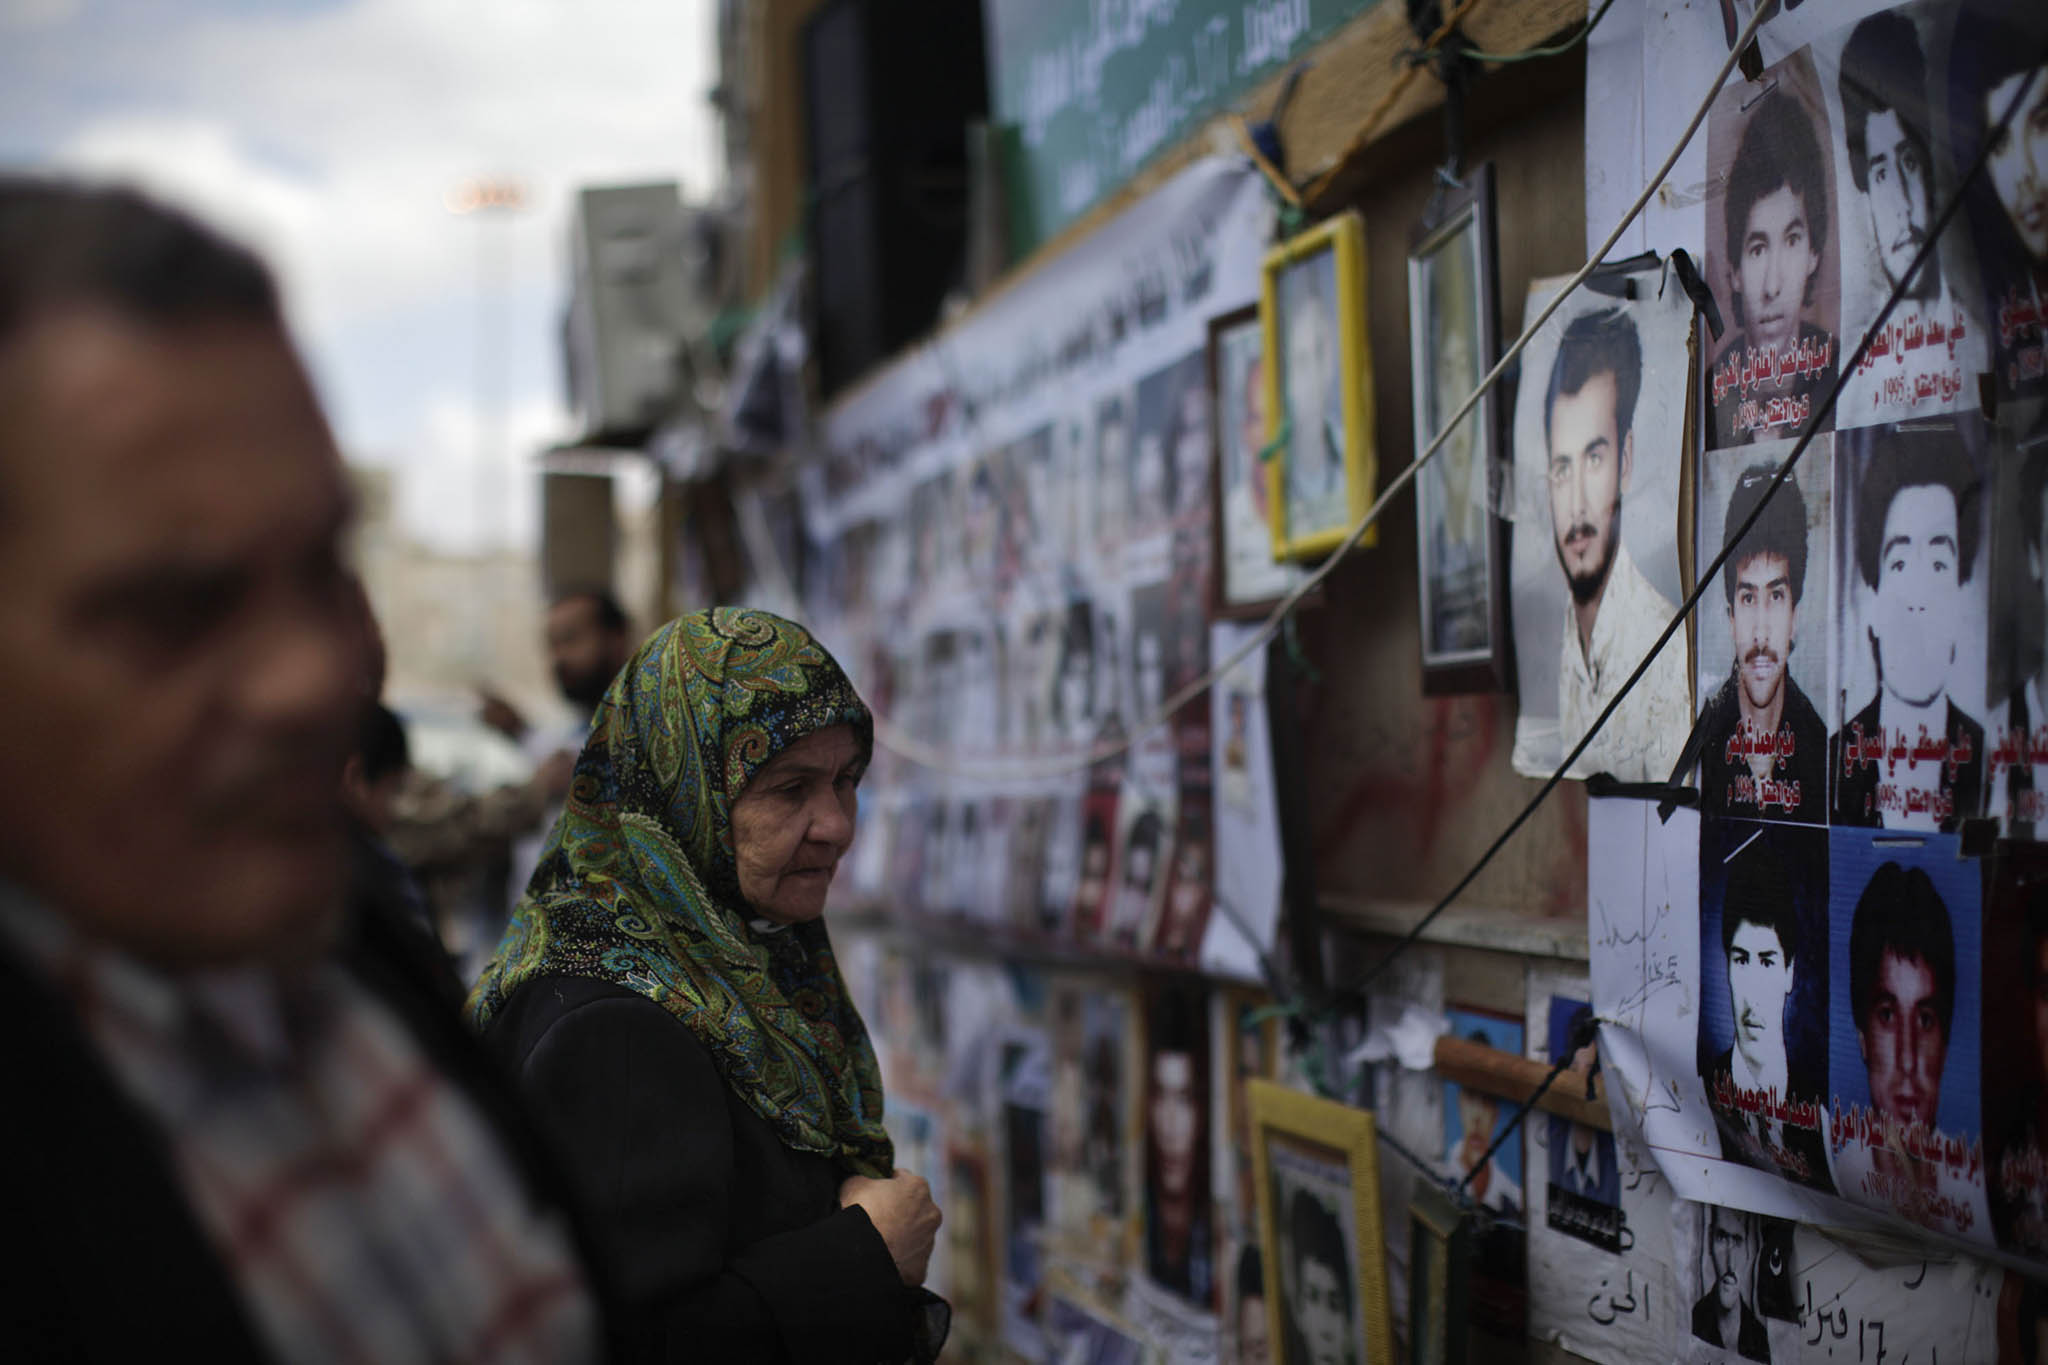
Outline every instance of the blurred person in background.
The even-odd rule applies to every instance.
[[[839,969],[823,919],[830,882],[855,833],[856,791],[873,751],[873,718],[839,666],[802,626],[764,612],[720,607],[689,614],[655,631],[612,684],[578,764],[578,779],[519,909],[470,999],[470,1020],[520,1081],[588,1199],[603,1260],[648,1328],[647,1358],[822,1362],[931,1361],[944,1341],[946,1304],[921,1288],[941,1218],[923,1177],[895,1168],[876,1053]]]
[[[533,725],[515,706],[492,690],[480,688],[478,720],[517,745],[532,768],[528,778],[476,792],[424,771],[414,772],[397,794],[389,837],[394,850],[425,886],[432,921],[465,980],[472,980],[487,959],[538,861],[547,835],[560,815],[575,762],[604,691],[632,652],[630,621],[609,591],[578,587],[557,596],[546,613],[545,640],[555,681],[574,714],[565,725]]]
[[[577,587],[556,594],[546,614],[544,635],[551,671],[573,714],[561,725],[532,725],[513,705],[489,689],[479,689],[479,719],[520,747],[534,773],[519,791],[523,800],[505,811],[524,820],[510,832],[509,849],[502,843],[492,850],[508,855],[500,885],[497,879],[475,899],[475,916],[461,930],[465,980],[472,979],[497,941],[540,858],[548,834],[561,814],[575,760],[589,734],[592,718],[610,683],[631,656],[634,640],[628,617],[614,596],[603,588]],[[532,798],[541,802],[533,813]]]
[[[0,1221],[27,1255],[0,1284],[8,1355],[61,1360],[581,1360],[598,1354],[600,1324],[566,1211],[512,1100],[403,943],[349,913],[342,787],[363,704],[367,645],[339,545],[351,511],[340,459],[260,263],[195,223],[128,192],[0,176],[0,576],[0,718],[0,1020],[21,1045],[10,1074],[20,1096],[0,1134]]]

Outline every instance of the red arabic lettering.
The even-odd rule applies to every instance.
[[[2022,297],[2016,287],[2009,287],[1998,311],[1998,323],[2001,347],[2010,350],[2015,339],[2040,325],[2041,318],[2037,302],[2030,296]]]

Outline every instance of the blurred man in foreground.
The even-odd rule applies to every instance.
[[[363,636],[338,544],[349,514],[341,464],[260,264],[200,227],[131,195],[0,176],[0,576],[0,985],[0,1018],[16,1041],[15,1103],[0,1139],[0,1221],[31,1255],[0,1287],[0,1324],[10,1351],[33,1359],[572,1360],[595,1354],[597,1321],[566,1223],[501,1091],[403,947],[344,916],[342,775],[360,720]]]

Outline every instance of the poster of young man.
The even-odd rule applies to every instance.
[[[1487,1333],[1510,1341],[1525,1335],[1528,1300],[1524,1220],[1528,1206],[1523,1186],[1523,1132],[1516,1131],[1488,1157],[1487,1150],[1505,1131],[1514,1107],[1499,1097],[1448,1081],[1443,1083],[1444,1142],[1443,1175],[1455,1181],[1471,1178],[1466,1192],[1497,1219],[1474,1243],[1470,1294],[1475,1323]],[[1445,1011],[1453,1036],[1519,1056],[1526,1042],[1523,1021],[1494,1013],[1453,1006]]]
[[[2010,424],[2001,421],[2001,438],[2022,431],[2016,440],[2001,440],[1995,467],[1997,491],[1993,499],[1993,573],[1990,584],[1991,655],[1989,659],[1987,813],[2001,819],[2007,837],[2032,840],[2048,834],[2048,676],[2048,404],[2013,405]]]
[[[1676,1253],[1680,1293],[1689,1309],[1683,1359],[1705,1365],[1724,1365],[1729,1362],[1785,1362],[1803,1359],[1799,1322],[1775,1319],[1769,1311],[1772,1298],[1784,1296],[1791,1283],[1792,1223],[1713,1204],[1678,1203],[1673,1207],[1673,1246]]]
[[[1279,278],[1279,335],[1281,348],[1281,391],[1285,399],[1288,439],[1285,491],[1287,523],[1291,540],[1344,528],[1349,522],[1346,452],[1347,431],[1342,400],[1347,377],[1342,373],[1341,318],[1346,301],[1339,299],[1336,251],[1325,249],[1286,268]]]
[[[2013,5],[1997,0],[1972,0],[1957,6],[1948,71],[1950,150],[1955,166],[1970,166],[2008,109],[2015,111],[2005,134],[1994,141],[1984,172],[1969,187],[1965,206],[1976,253],[1993,374],[2001,395],[2012,397],[2048,394],[2048,167],[2048,68],[2040,58],[2048,32],[2048,15],[2037,6]]]
[[[1250,980],[1261,980],[1260,961],[1273,950],[1278,927],[1283,867],[1265,688],[1265,651],[1257,649],[1221,679],[1209,695],[1212,755],[1215,854],[1214,909],[1200,951],[1204,971]],[[1257,627],[1221,622],[1211,627],[1211,658],[1227,659]]]
[[[1215,1294],[1215,1245],[1210,1177],[1208,1091],[1210,1072],[1208,995],[1203,987],[1185,978],[1153,977],[1142,986],[1145,1015],[1144,1086],[1145,1158],[1145,1269],[1153,1281],[1201,1308],[1212,1308]]]
[[[1076,936],[1075,915],[1080,898],[1084,860],[1085,812],[1080,794],[1066,793],[1051,798],[1038,893],[1039,928],[1048,938],[1059,939]]]
[[[1368,1360],[1363,1313],[1359,1301],[1360,1234],[1372,1232],[1358,1227],[1349,1166],[1340,1153],[1327,1152],[1316,1145],[1283,1136],[1269,1136],[1270,1191],[1281,1291],[1282,1358],[1290,1365],[1365,1365]]]
[[[1221,576],[1219,606],[1246,609],[1275,600],[1293,587],[1305,571],[1294,563],[1273,561],[1268,480],[1261,454],[1266,444],[1266,428],[1263,335],[1255,309],[1247,309],[1231,323],[1220,320],[1211,330],[1215,373],[1216,444],[1221,498],[1217,571]]]
[[[1942,38],[1939,27],[1951,10],[1943,5],[1910,5],[1873,14],[1837,30],[1815,45],[1815,60],[1834,127],[1841,268],[1842,340],[1845,355],[1876,320],[1884,302],[1903,281],[1903,295],[1844,387],[1833,416],[1838,429],[1947,411],[1977,404],[1976,376],[1988,366],[1987,336],[1976,301],[1956,288],[1956,280],[1968,277],[1967,232],[1952,230],[1916,272],[1912,261],[1928,240],[1938,201],[1954,188],[1946,160],[1936,161],[1928,54]]]
[[[1497,1097],[1446,1081],[1444,1085],[1445,1140],[1444,1174],[1457,1181],[1472,1176],[1468,1189],[1475,1201],[1500,1216],[1519,1219],[1525,1207],[1522,1185],[1521,1142],[1510,1139],[1488,1158],[1487,1150],[1501,1132],[1513,1107]],[[1520,1056],[1524,1042],[1522,1021],[1454,1006],[1447,1011],[1451,1034],[1464,1040]]]
[[[1219,1232],[1218,1282],[1222,1325],[1221,1359],[1228,1365],[1269,1365],[1273,1358],[1268,1327],[1256,1198],[1252,1126],[1246,1082],[1253,1077],[1274,1078],[1281,1044],[1277,1021],[1256,1021],[1256,1012],[1271,1002],[1263,992],[1246,988],[1226,988],[1213,993],[1214,1076],[1210,1128],[1220,1139],[1212,1144],[1212,1189]]]
[[[1810,56],[1802,50],[1769,69],[1760,83],[1736,82],[1718,97],[1709,115],[1706,273],[1728,329],[1709,366],[1710,448],[1794,435],[1806,427],[1820,398],[1833,383],[1837,369],[1840,278],[1832,158],[1821,90]]]
[[[1784,441],[1712,452],[1705,458],[1699,513],[1699,564],[1719,554],[1752,512],[1762,511],[1720,571],[1720,592],[1709,591],[1697,616],[1703,725],[1699,778],[1702,813],[1825,824],[1828,810],[1828,727],[1820,708],[1830,696],[1832,439],[1823,435],[1810,445],[1789,480],[1771,495],[1771,481],[1791,445]]]
[[[1989,1243],[1993,1234],[1986,1197],[1979,1066],[1981,881],[1978,864],[1959,858],[1956,837],[1931,833],[1913,841],[1841,828],[1831,831],[1830,902],[1830,1141],[1836,1187],[1841,1196],[1957,1237]]]
[[[1174,851],[1177,791],[1169,786],[1152,786],[1128,779],[1118,806],[1118,834],[1112,862],[1116,870],[1107,935],[1108,945],[1125,952],[1135,951],[1152,940],[1163,901]]]
[[[1824,1191],[1835,1189],[1828,1167],[1828,844],[1825,830],[1708,817],[1701,822],[1699,1074],[1718,1128],[1722,1156]]]
[[[1134,457],[1128,470],[1127,535],[1137,542],[1170,528],[1188,497],[1206,503],[1207,492],[1205,460],[1186,471],[1200,487],[1182,490],[1183,437],[1191,434],[1205,449],[1208,439],[1206,402],[1202,395],[1204,361],[1199,351],[1142,377],[1136,387],[1136,439]],[[1187,406],[1190,393],[1194,396],[1194,408]]]
[[[1613,1253],[1622,1251],[1621,1183],[1613,1135],[1555,1114],[1545,1118],[1547,1165],[1545,1226]],[[1567,1083],[1578,1090],[1599,1070],[1597,1042],[1571,1048],[1574,1033],[1592,1014],[1590,1002],[1554,995],[1548,1014],[1548,1054],[1556,1058],[1572,1051]]]
[[[1986,752],[1984,723],[1988,556],[1984,499],[1989,479],[1988,435],[1978,414],[1959,413],[1895,427],[1867,428],[1837,436],[1835,522],[1843,582],[1838,594],[1837,685],[1841,708],[1830,740],[1831,824],[1951,832],[1982,809]]]
[[[1111,1268],[1120,1267],[1126,1250],[1124,1229],[1133,1212],[1126,1181],[1126,1115],[1130,1097],[1125,1051],[1134,1023],[1134,998],[1100,980],[1073,977],[1054,983],[1048,1009],[1052,1041],[1051,1148],[1048,1164],[1049,1218],[1055,1252],[1066,1260]]]
[[[1670,619],[1681,595],[1675,534],[1692,310],[1683,293],[1653,271],[1632,277],[1633,299],[1587,289],[1572,295],[1524,351],[1514,419],[1514,530],[1510,582],[1520,707],[1512,763],[1525,776],[1548,776],[1615,696]],[[1668,778],[1692,725],[1686,635],[1677,632],[1570,771],[1577,778],[1604,771],[1629,782]],[[1529,316],[1548,302],[1558,282],[1540,281],[1530,287]]]

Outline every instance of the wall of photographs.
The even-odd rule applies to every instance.
[[[1423,949],[1366,1006],[1286,1048],[1251,982],[1276,943],[1282,865],[1261,652],[1161,726],[1145,722],[1248,637],[1230,608],[1272,599],[1299,579],[1261,552],[1274,386],[1261,372],[1254,298],[1272,220],[1261,186],[1241,167],[1200,163],[836,407],[802,493],[813,565],[804,610],[903,743],[878,753],[842,895],[849,968],[883,1048],[901,1161],[933,1176],[949,1220],[934,1282],[959,1308],[964,1358],[1253,1360],[1256,1334],[1298,1358],[1297,1325],[1248,1308],[1267,1296],[1242,1083],[1260,1074],[1341,1098],[1445,1178],[1467,1177],[1490,1217],[1473,1249],[1469,1326],[1503,1340],[1532,1335],[1590,1359],[1989,1359],[2033,1321],[2035,1293],[2000,1266],[2048,1255],[2048,1057],[2033,1020],[2048,873],[2020,850],[1985,859],[1981,819],[2021,841],[2048,815],[2047,395],[2040,314],[2048,275],[2048,146],[2017,130],[1849,379],[1823,433],[1578,772],[1658,781],[1700,724],[1699,812],[1562,795],[1473,896],[1500,916],[1585,925],[1591,967]],[[1920,243],[2039,38],[1998,33],[2014,5],[1852,3],[1793,7],[1761,28],[1762,74],[1732,80],[1632,244],[1660,259],[1575,296],[1526,353],[1482,498],[1500,519],[1519,699],[1422,696],[1417,552],[1402,524],[1331,578],[1299,641],[1323,677],[1303,688],[1310,844],[1325,896],[1431,900],[1569,748],[1755,504]],[[1749,6],[1621,7],[1588,49],[1584,130],[1588,233],[1603,232],[1669,144]],[[1543,1116],[1487,1158],[1513,1107],[1374,1050],[1416,1013],[1497,1050],[1557,1058],[1587,1009],[1612,1022],[1575,1069],[1607,1075],[1614,1132]],[[1435,183],[1391,176],[1363,206],[1370,352],[1373,437],[1389,472],[1413,444],[1404,250]],[[1555,177],[1556,121],[1480,133],[1499,180],[1501,298],[1540,303],[1572,256],[1570,216],[1532,212]],[[1385,1257],[1394,1318],[1410,1323],[1417,1170],[1382,1154],[1378,1236],[1324,1198],[1348,1249]],[[1702,264],[1723,331],[1705,334],[1665,263],[1679,246]],[[1841,1250],[1817,1224],[1902,1248],[1881,1270]],[[1304,1158],[1272,1178],[1292,1192],[1336,1180]],[[2010,1086],[1987,1083],[1987,1054],[2025,1057]]]
[[[1164,702],[1238,647],[1244,629],[1210,621],[1219,568],[1208,317],[1252,299],[1270,217],[1255,179],[1244,169],[1206,165],[1191,171],[1034,280],[834,412],[812,492],[823,567],[806,611],[897,736],[929,761],[912,764],[883,748],[869,782],[855,864],[841,891],[851,901],[1088,952],[1255,976],[1277,922],[1280,875],[1260,655],[1158,725]]]
[[[1662,821],[1636,803],[1593,802],[1588,843],[1594,998],[1621,1025],[1604,1040],[1659,1168],[1680,1197],[1719,1206],[1673,1234],[1680,1293],[1697,1296],[1683,1345],[1705,1358],[1739,1336],[1749,1359],[1807,1359],[1876,1330],[1890,1349],[1983,1358],[2036,1329],[2039,1308],[1994,1263],[2040,1265],[2041,1115],[2048,1060],[2033,1021],[2044,889],[2036,849],[2040,681],[2048,664],[2041,530],[2048,450],[2040,311],[2048,260],[2048,160],[2039,160],[2048,71],[2020,98],[2048,43],[2048,17],[2022,6],[1932,2],[1792,8],[1760,28],[1764,70],[1714,100],[1701,144],[1676,173],[1705,192],[1649,216],[1643,245],[1697,254],[1726,330],[1702,352],[1696,563],[1733,549],[1700,603],[1693,686],[1701,728],[1700,809]],[[1651,14],[1635,41],[1595,45],[1587,87],[1661,91],[1637,104],[1639,156],[1659,154],[1733,35],[1709,8]],[[1897,1285],[1890,1303],[1841,1314],[1796,1292],[1802,1274],[1834,1250],[1792,1224],[1860,1227],[1976,1251],[1954,1262],[1976,1276],[1942,1305]],[[1739,542],[1733,539],[1895,287],[1904,289],[1794,473]],[[1997,118],[2016,103],[2017,117],[1923,264],[1912,263]],[[1740,1243],[1735,1303],[1711,1293],[1716,1246]],[[1588,155],[1630,156],[1627,134],[1588,123]],[[1777,1281],[1757,1270],[1756,1246],[1780,1249]],[[1589,220],[1603,219],[1602,189],[1589,185]]]

